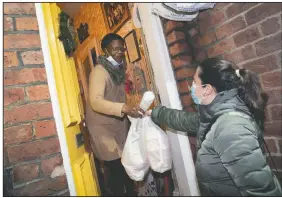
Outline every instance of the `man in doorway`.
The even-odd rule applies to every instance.
[[[133,107],[126,104],[125,85],[125,51],[123,38],[116,34],[112,33],[108,34],[102,39],[101,46],[106,56],[98,56],[98,63],[92,71],[89,80],[89,96],[90,106],[87,110],[86,119],[87,124],[91,137],[90,141],[94,154],[94,156],[104,163],[107,174],[106,178],[108,185],[108,189],[107,196],[136,196],[134,189],[134,182],[130,179],[121,163],[121,157],[123,149],[127,136],[129,125],[126,115],[136,118],[142,117],[143,110],[138,107]]]

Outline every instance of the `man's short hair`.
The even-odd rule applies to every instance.
[[[101,49],[103,50],[114,40],[119,40],[123,42],[124,42],[124,39],[119,35],[114,33],[110,33],[106,35],[105,35],[102,40],[101,43]]]

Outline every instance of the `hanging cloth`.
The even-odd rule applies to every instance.
[[[215,3],[151,3],[153,4],[152,9],[152,13],[154,14],[170,20],[179,21],[191,21],[197,17],[199,13],[199,11],[212,8],[215,6]],[[135,28],[141,28],[141,19],[139,13],[138,7],[139,3],[134,3],[134,6],[132,12],[132,18]]]

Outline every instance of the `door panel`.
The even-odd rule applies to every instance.
[[[92,55],[94,51],[97,57],[99,56],[99,52],[98,45],[96,39],[93,35],[89,35],[89,36],[83,43],[79,45],[74,55],[76,62],[79,75],[79,80],[81,81],[82,85],[84,98],[85,102],[89,102],[89,96],[88,92],[89,78],[90,73],[94,67],[94,61]]]
[[[47,32],[48,42],[52,63],[55,79],[57,92],[63,121],[66,140],[67,143],[72,170],[77,196],[100,196],[98,181],[95,177],[95,167],[91,162],[91,154],[86,151],[84,140],[80,134],[85,135],[81,125],[83,125],[84,114],[83,105],[80,93],[80,89],[77,76],[74,59],[66,57],[64,50],[63,45],[58,38],[59,34],[59,14],[61,11],[59,7],[54,3],[42,3],[42,6],[44,14],[44,19]]]
[[[93,178],[94,175],[90,174],[89,174],[88,170],[91,169],[90,156],[88,153],[85,153],[80,159],[76,160],[75,165],[74,163],[75,177],[75,183],[78,189],[77,194],[82,195],[95,195],[97,191],[98,187],[94,181]]]

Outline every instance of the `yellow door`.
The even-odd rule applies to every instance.
[[[60,110],[62,115],[66,140],[68,148],[71,165],[77,196],[100,196],[100,189],[99,189],[97,177],[92,155],[86,151],[83,136],[83,130],[81,127],[84,113],[77,76],[74,59],[66,57],[63,46],[59,39],[59,14],[61,11],[59,7],[54,3],[42,3],[42,5],[44,16],[44,20],[47,32],[48,45],[50,50],[58,97],[60,105]]]

